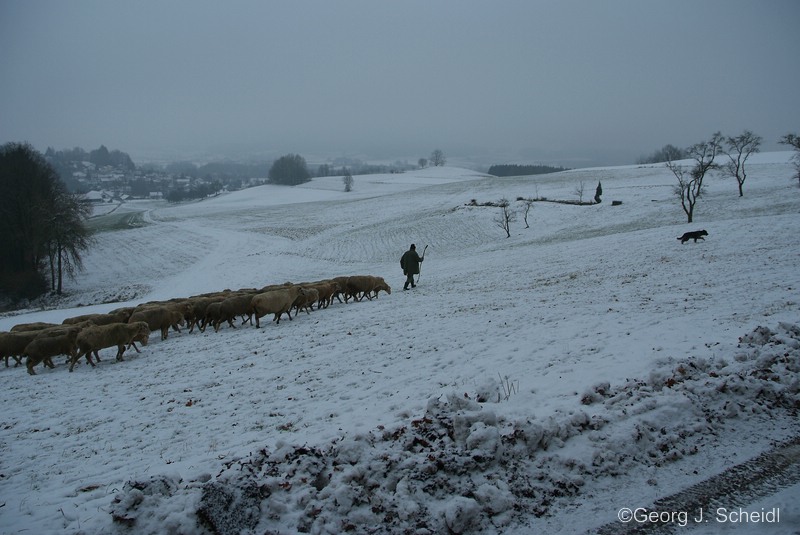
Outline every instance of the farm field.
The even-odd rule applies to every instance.
[[[621,508],[656,510],[655,503],[800,437],[800,193],[787,152],[753,155],[741,199],[734,180],[710,176],[690,226],[673,191],[675,177],[662,165],[580,169],[549,175],[497,178],[460,168],[432,168],[396,175],[354,176],[353,191],[345,194],[340,177],[319,178],[297,187],[261,186],[187,204],[131,203],[92,219],[96,242],[85,258],[85,268],[54,308],[34,307],[0,317],[0,331],[35,320],[59,323],[69,316],[215,291],[362,274],[382,275],[393,289],[375,299],[341,303],[287,320],[197,332],[173,332],[116,362],[108,349],[95,369],[82,362],[71,374],[62,360],[30,377],[23,366],[0,369],[3,398],[0,419],[0,533],[196,533],[242,529],[251,533],[583,533],[647,523],[618,521]],[[735,496],[723,493],[715,507],[781,511],[780,522],[762,526],[765,534],[800,532],[800,472],[794,462],[784,478]],[[507,238],[496,222],[500,209],[468,204],[524,197],[577,200],[575,190],[583,184],[589,200],[601,181],[604,201],[592,207],[533,202],[526,226],[519,212]],[[411,243],[428,247],[417,287],[404,293],[399,258]],[[749,533],[750,526],[725,521],[688,526],[698,533]],[[681,244],[675,237],[697,228],[708,230],[704,241]]]

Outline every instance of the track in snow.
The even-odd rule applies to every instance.
[[[780,490],[800,482],[800,436],[797,436],[750,460],[732,467],[719,474],[677,493],[655,501],[646,511],[686,513],[687,524],[681,525],[674,521],[661,521],[640,523],[633,521],[626,523],[618,521],[604,525],[593,532],[599,535],[638,534],[651,533],[674,533],[692,526],[693,519],[703,518],[710,523],[714,511],[722,506],[730,511],[739,507],[745,507],[754,501],[774,494]]]

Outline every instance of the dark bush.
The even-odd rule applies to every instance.
[[[24,271],[26,272],[6,273],[0,274],[0,295],[7,297],[14,304],[25,299],[32,299],[46,293],[48,289],[48,284],[44,276],[40,272]]]

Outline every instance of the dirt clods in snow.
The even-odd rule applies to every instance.
[[[646,379],[630,379],[616,387],[603,382],[577,398],[575,410],[539,421],[502,421],[491,409],[492,403],[478,403],[468,394],[429,399],[425,413],[391,429],[380,427],[368,433],[341,437],[326,447],[311,447],[279,443],[273,451],[265,449],[226,464],[213,481],[182,483],[179,479],[155,478],[150,484],[132,483],[114,500],[113,517],[119,523],[145,531],[154,511],[170,511],[160,500],[185,500],[193,494],[198,524],[213,533],[280,533],[286,529],[306,533],[469,533],[497,529],[510,524],[519,514],[543,516],[560,500],[578,495],[588,478],[613,477],[649,466],[660,466],[697,452],[708,434],[715,434],[742,414],[796,412],[800,407],[800,327],[781,322],[775,331],[760,326],[740,339],[739,352],[731,361],[692,359],[663,363]],[[666,413],[677,408],[692,416],[673,419]]]

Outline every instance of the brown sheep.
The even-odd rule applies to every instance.
[[[209,304],[206,308],[205,315],[199,328],[201,332],[204,332],[207,326],[210,325],[215,328],[215,332],[218,332],[219,321],[221,317],[221,301],[217,301]]]
[[[219,324],[225,321],[233,328],[235,328],[233,321],[238,315],[243,317],[242,325],[248,321],[252,322],[252,313],[251,304],[252,298],[257,294],[251,293],[244,293],[232,296],[222,301],[220,308],[220,316],[214,330],[217,331]]]
[[[345,303],[352,297],[355,301],[359,301],[371,292],[375,282],[371,276],[367,275],[358,275],[354,276],[348,277],[345,289]]]
[[[9,358],[13,357],[16,362],[14,366],[18,366],[21,362],[21,357],[24,351],[25,347],[39,335],[41,331],[25,331],[21,332],[8,332],[0,333],[0,358],[4,358],[6,367],[9,367]]]
[[[334,296],[338,290],[339,286],[335,281],[332,280],[328,281],[322,281],[312,284],[310,287],[317,290],[319,294],[318,302],[317,303],[318,309],[323,308],[327,308],[332,302]]]
[[[14,325],[10,330],[10,332],[19,332],[38,331],[60,326],[57,324],[42,322],[35,322],[31,323],[20,324]]]
[[[205,329],[203,324],[206,316],[206,309],[211,303],[220,302],[225,298],[223,297],[212,297],[196,297],[191,299],[190,304],[190,311],[187,318],[187,325],[189,328],[189,332],[192,332],[195,326],[198,326],[198,329],[202,331]]]
[[[0,333],[0,358],[4,358],[7,368],[9,358],[12,357],[16,360],[15,367],[21,364],[21,360],[25,347],[33,340],[40,337],[55,336],[62,335],[73,329],[81,329],[93,325],[90,321],[84,323],[70,326],[58,325],[38,330],[22,331],[6,333]],[[48,358],[48,365],[53,365]]]
[[[313,305],[319,301],[319,292],[316,288],[303,287],[304,291],[302,295],[298,296],[293,305],[297,315],[302,308],[310,315],[309,308],[313,309]]]
[[[370,300],[374,297],[377,297],[379,291],[384,291],[388,294],[391,294],[391,289],[382,277],[367,275],[361,275],[359,276],[352,276],[348,278],[347,287],[345,294],[345,302],[352,296],[357,302],[366,297]]]
[[[375,294],[371,297],[377,298],[379,291],[383,291],[390,295],[391,295],[391,288],[382,277],[373,276],[374,282],[372,289],[372,291]],[[366,297],[370,298],[369,293]]]
[[[34,367],[43,362],[47,366],[53,368],[52,357],[63,354],[74,358],[77,349],[76,342],[80,329],[76,328],[66,330],[68,331],[64,334],[51,336],[40,336],[31,341],[26,347],[22,355],[27,357],[26,362],[27,372],[32,375],[35,375]]]
[[[119,309],[114,313],[104,313],[88,314],[67,318],[63,320],[62,325],[73,325],[80,324],[87,321],[91,321],[95,325],[104,325],[112,323],[122,323],[127,322],[131,314],[131,309]]]
[[[256,322],[256,328],[260,327],[259,319],[263,316],[269,313],[274,313],[273,321],[279,324],[281,315],[286,312],[290,319],[292,319],[290,311],[294,303],[299,296],[304,294],[304,289],[300,286],[292,286],[257,294],[252,300],[252,307]]]
[[[334,296],[341,304],[343,302],[340,296],[344,294],[346,296],[347,281],[349,278],[349,276],[343,276],[339,277],[336,277],[330,280],[337,284],[337,288],[331,298],[331,303]]]
[[[186,324],[182,313],[162,306],[152,306],[154,307],[143,308],[133,313],[127,323],[134,323],[139,321],[143,321],[147,323],[151,331],[161,330],[161,340],[167,339],[170,327],[177,332],[181,332],[179,326]]]
[[[132,323],[115,323],[106,325],[89,327],[82,330],[77,337],[76,344],[78,349],[72,358],[70,364],[69,371],[72,372],[75,364],[84,355],[88,363],[94,367],[95,365],[91,358],[93,353],[97,361],[100,362],[98,350],[110,347],[117,346],[118,350],[116,357],[117,361],[124,360],[122,356],[127,346],[131,346],[138,352],[140,352],[134,343],[138,341],[143,345],[147,345],[150,332],[150,328],[146,322],[136,322]]]
[[[141,304],[136,306],[131,315],[152,309],[165,309],[178,312],[184,319],[184,321],[188,321],[191,314],[192,303],[190,299],[184,298],[175,298],[165,301],[153,301]]]

